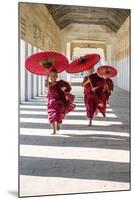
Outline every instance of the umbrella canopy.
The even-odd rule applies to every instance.
[[[26,69],[32,73],[39,75],[47,75],[53,70],[54,70],[58,73],[59,73],[65,70],[69,63],[67,58],[63,55],[59,53],[55,52],[47,51],[49,52],[40,52],[32,55],[26,59],[25,64]]]
[[[78,73],[86,70],[92,67],[96,64],[97,64],[100,59],[100,56],[97,54],[89,54],[87,55],[86,55],[77,59],[69,64],[66,69],[67,72],[70,73]]]
[[[101,66],[97,69],[97,73],[101,76],[105,76],[107,78],[111,78],[117,75],[117,71],[113,66],[103,65],[105,66]]]

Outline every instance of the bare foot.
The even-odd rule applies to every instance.
[[[92,120],[90,118],[88,126],[92,126]]]
[[[56,131],[54,131],[50,134],[52,135],[56,135]]]
[[[53,131],[52,135],[56,134],[56,124],[54,123],[51,124]]]
[[[57,123],[57,131],[61,130],[60,129],[60,125],[61,124]]]
[[[102,114],[105,119],[106,115],[105,112],[104,114],[103,112]]]

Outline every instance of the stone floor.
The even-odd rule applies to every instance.
[[[46,110],[45,97],[41,96],[31,100],[31,101],[22,103],[20,106],[20,156],[19,160],[20,186],[20,197],[29,196],[77,193],[123,190],[128,190],[130,186],[129,183],[129,130],[129,95],[126,91],[116,88],[110,100],[110,105],[107,106],[107,111],[106,118],[102,118],[101,114],[94,118],[92,127],[88,127],[88,121],[86,117],[82,93],[82,89],[78,87],[74,87],[72,92],[76,95],[75,104],[76,102],[76,107],[75,111],[67,115],[60,130],[57,135],[51,135],[52,130],[48,123]]]

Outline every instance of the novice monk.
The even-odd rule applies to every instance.
[[[50,80],[50,83],[48,79],[46,80],[45,85],[48,89],[47,94],[47,105],[48,119],[53,129],[53,134],[56,134],[56,130],[57,132],[60,128],[60,124],[62,123],[62,121],[67,113],[72,111],[73,109],[74,111],[75,106],[73,103],[73,99],[68,98],[71,90],[71,87],[68,82],[61,80],[57,81],[58,76],[57,72],[53,70],[54,71],[51,71],[49,76]]]
[[[105,118],[106,115],[106,106],[108,102],[109,104],[109,96],[111,95],[111,91],[113,91],[114,85],[113,86],[113,82],[110,78],[106,78],[106,77],[105,75],[101,76],[103,77],[103,88],[99,89],[102,90],[99,92],[101,92],[99,96],[101,97],[100,100],[100,104],[98,104],[98,110],[102,113]]]
[[[89,126],[93,125],[92,124],[92,120],[98,109],[103,115],[103,111],[102,97],[103,85],[104,83],[103,78],[99,77],[96,72],[95,74],[94,71],[94,67],[93,67],[88,70],[87,69],[88,74],[89,75],[84,78],[82,85],[84,88],[84,100],[86,108],[87,116],[89,119]]]
[[[112,80],[113,79],[108,78],[104,76],[103,77],[105,81],[104,92],[104,94],[106,98],[106,102],[109,103],[109,97],[111,96],[111,92],[112,92],[114,88],[114,84]]]

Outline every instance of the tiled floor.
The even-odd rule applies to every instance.
[[[77,193],[102,191],[125,190],[129,190],[129,97],[127,92],[120,89],[116,88],[110,100],[110,104],[107,108],[107,117],[103,118],[100,113],[93,121],[93,127],[87,127],[88,121],[85,112],[85,108],[82,95],[82,89],[78,87],[74,87],[72,91],[76,96],[75,103],[76,103],[76,107],[75,111],[67,115],[62,125],[61,129],[57,135],[51,135],[51,128],[48,123],[46,110],[45,97],[41,96],[24,103],[20,105],[20,196],[48,195],[55,194]]]

